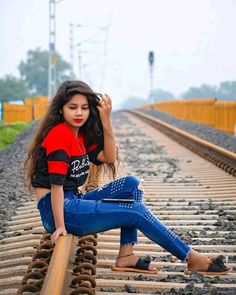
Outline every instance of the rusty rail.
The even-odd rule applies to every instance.
[[[54,294],[55,295],[62,295],[67,268],[69,261],[69,257],[72,249],[72,245],[74,237],[73,235],[69,234],[65,237],[61,236],[59,237],[52,255],[50,263],[48,269],[47,274],[44,280],[44,285],[43,283],[42,289],[40,293],[42,295]]]

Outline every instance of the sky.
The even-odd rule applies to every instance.
[[[173,93],[176,98],[180,97],[182,93],[192,86],[199,86],[203,84],[218,85],[223,81],[236,79],[236,40],[235,36],[236,20],[236,0],[71,0],[57,0],[56,9],[56,49],[66,61],[73,62],[73,68],[77,77],[90,84],[95,91],[108,93],[112,96],[114,106],[118,107],[127,97],[132,96],[147,98],[150,91],[150,70],[148,60],[148,51],[153,51],[155,55],[153,74],[153,89],[159,88]],[[49,0],[0,0],[0,78],[7,74],[19,76],[18,67],[21,60],[25,60],[28,50],[37,48],[48,49],[49,37]],[[70,24],[73,24],[73,42],[70,42]],[[70,50],[72,43],[75,50]],[[70,56],[73,51],[73,60]]]

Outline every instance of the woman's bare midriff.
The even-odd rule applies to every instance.
[[[40,187],[36,187],[35,189],[34,187],[35,195],[38,202],[43,196],[49,192],[50,192],[50,189]]]

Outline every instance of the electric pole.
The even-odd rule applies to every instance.
[[[74,69],[74,29],[73,31],[74,27],[74,24],[72,23],[70,23],[70,55],[71,71],[71,78],[73,77]]]
[[[56,4],[55,0],[49,0],[49,48],[48,69],[48,99],[50,100],[53,94],[54,95],[56,91],[56,63],[57,65],[56,51]]]

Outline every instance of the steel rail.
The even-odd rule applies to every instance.
[[[150,125],[156,128],[162,132],[178,142],[214,164],[230,174],[236,176],[236,154],[223,148],[206,141],[198,137],[180,129],[158,119],[137,110],[126,110],[126,112],[130,113],[137,117],[141,119]]]
[[[49,266],[40,295],[46,295],[50,294],[57,295],[62,295],[67,268],[67,266],[69,262],[69,258],[72,248],[72,247],[74,236],[70,234],[66,235],[68,236],[61,236],[59,237],[53,252],[50,262]]]

